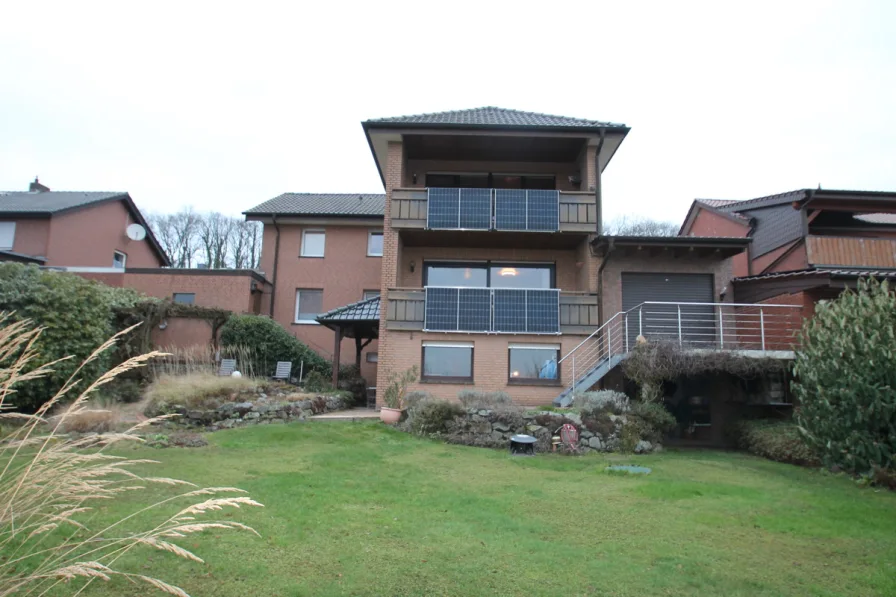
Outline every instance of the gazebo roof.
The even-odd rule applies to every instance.
[[[334,309],[320,315],[316,318],[317,322],[335,331],[341,331],[345,337],[377,338],[380,318],[380,297],[377,296]]]

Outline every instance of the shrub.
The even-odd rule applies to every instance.
[[[245,377],[218,376],[206,373],[195,373],[181,376],[163,376],[149,385],[146,393],[147,399],[146,414],[153,415],[172,413],[179,406],[189,410],[207,410],[216,408],[226,402],[238,401],[242,395],[255,392],[268,385],[266,381]]]
[[[367,380],[361,376],[359,369],[355,364],[340,366],[339,371],[338,389],[351,395],[349,401],[349,405],[362,404],[366,404],[367,390]]]
[[[570,424],[578,429],[580,425],[574,421],[564,416],[559,416],[552,414],[544,413],[546,414],[537,415],[534,420],[535,424],[545,427],[552,433],[554,433],[565,424]]]
[[[59,427],[61,432],[68,433],[105,433],[111,430],[118,421],[118,413],[110,410],[84,410],[79,412],[69,414]]]
[[[408,409],[414,408],[419,403],[426,400],[433,400],[434,398],[429,392],[421,390],[406,392],[404,399],[405,404]]]
[[[72,274],[40,269],[35,266],[12,263],[0,263],[0,309],[9,312],[7,322],[30,320],[34,326],[45,328],[36,339],[36,359],[26,365],[26,370],[67,357],[72,358],[55,364],[46,376],[24,385],[11,397],[18,408],[32,412],[57,391],[83,361],[114,332],[113,308],[138,302],[140,294],[131,289],[110,287]],[[90,360],[78,374],[80,379],[93,379],[108,369],[112,360],[112,351],[105,351],[96,358]]]
[[[139,402],[143,397],[144,391],[144,387],[138,379],[134,378],[117,378],[101,389],[101,396],[112,402],[125,403],[132,403]]]
[[[58,432],[68,424],[68,419],[87,407],[97,389],[118,375],[141,366],[153,353],[132,358],[88,383],[78,395],[68,395],[71,385],[42,401],[36,415],[18,415],[22,425],[0,435],[4,464],[0,472],[0,533],[3,538],[4,565],[0,567],[0,595],[79,594],[87,582],[120,580],[143,585],[171,595],[187,595],[180,589],[142,573],[130,573],[120,568],[119,556],[132,550],[151,549],[168,552],[185,559],[203,561],[179,544],[186,536],[206,530],[252,530],[226,518],[204,521],[198,518],[209,511],[262,505],[230,488],[199,489],[181,480],[138,475],[150,461],[111,455],[101,450],[84,450],[96,446],[96,438],[61,438]],[[0,411],[9,410],[8,399],[50,368],[43,367],[23,373],[27,361],[40,357],[34,350],[41,333],[0,314],[0,354],[17,355],[0,366]],[[142,490],[151,484],[157,487],[178,486],[180,495],[166,496],[156,502],[118,513],[121,517],[105,528],[90,528],[96,519],[93,509],[97,505],[116,510],[122,495],[152,495]],[[105,445],[139,440],[132,430],[104,437]],[[80,371],[88,370],[115,342],[104,342]],[[45,417],[51,409],[60,407],[68,396],[71,404],[45,427]],[[112,587],[109,592],[119,595],[124,587]],[[148,561],[135,553],[135,561]],[[143,426],[159,421],[150,419]]]
[[[489,409],[493,409],[511,405],[513,404],[511,397],[506,393],[502,391],[496,391],[488,392],[476,390],[461,390],[458,394],[458,398],[465,408]]]
[[[312,370],[305,378],[303,382],[303,389],[307,392],[312,393],[333,391],[333,386],[329,378],[317,371]]]
[[[405,408],[405,398],[407,391],[407,386],[415,382],[418,378],[418,366],[415,366],[403,372],[393,371],[388,378],[388,385],[384,392],[383,399],[384,403],[388,408],[399,409]]]
[[[814,466],[818,464],[818,460],[802,436],[797,425],[793,421],[771,420],[746,420],[738,423],[735,427],[735,439],[738,447],[759,456],[777,461],[806,466]]]
[[[604,438],[606,438],[612,435],[616,427],[615,423],[610,418],[609,413],[603,412],[591,417],[582,416],[582,426],[586,429]]]
[[[887,283],[860,280],[858,292],[845,291],[837,300],[818,304],[814,318],[804,324],[802,348],[797,351],[794,369],[793,393],[801,405],[795,416],[808,444],[819,456],[827,467],[837,466],[853,474],[868,474],[875,468],[896,470],[896,378],[896,300]]]
[[[650,441],[659,441],[663,435],[672,431],[677,427],[677,422],[675,418],[662,403],[656,402],[645,402],[637,401],[632,404],[628,417],[636,417],[644,423],[642,431],[654,438]]]
[[[574,407],[578,408],[583,415],[595,416],[598,412],[606,412],[610,414],[621,414],[629,411],[629,401],[628,396],[621,392],[610,390],[601,390],[603,391],[584,392],[576,395],[573,404]]]
[[[277,361],[292,361],[293,371],[297,374],[300,362],[304,362],[304,371],[306,375],[313,371],[318,372],[326,379],[332,377],[332,364],[302,343],[269,317],[257,315],[232,315],[221,329],[220,343],[225,347],[242,347],[249,350],[252,370],[258,374],[273,374]]]
[[[410,432],[421,435],[427,435],[443,433],[449,430],[450,423],[457,417],[464,415],[464,410],[459,404],[443,400],[430,400],[421,400],[412,408],[408,410],[408,417],[403,426]]]

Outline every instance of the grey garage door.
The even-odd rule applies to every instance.
[[[649,339],[661,338],[694,346],[709,345],[715,341],[716,328],[713,308],[693,305],[646,305],[628,315],[629,346],[633,346],[639,332]],[[646,302],[697,303],[712,303],[714,297],[713,276],[709,274],[627,273],[622,273],[623,310],[628,311]]]

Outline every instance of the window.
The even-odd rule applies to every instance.
[[[485,173],[451,174],[439,173],[428,173],[426,176],[426,187],[456,188],[489,188],[489,175]]]
[[[425,264],[424,286],[500,288],[535,289],[549,289],[554,287],[554,265],[504,264],[489,263],[472,264],[458,264],[440,263],[438,264]]]
[[[195,300],[195,293],[173,293],[173,300],[175,303],[190,304],[194,304]]]
[[[473,343],[456,343],[424,342],[422,346],[422,381],[437,382],[473,382]]]
[[[375,298],[380,296],[380,290],[364,290],[363,293],[363,300],[366,300],[371,298]]]
[[[114,251],[113,256],[113,268],[124,269],[125,267],[127,255],[123,253],[118,251]]]
[[[0,222],[0,249],[9,250],[13,249],[15,234],[15,222]]]
[[[378,363],[378,353],[376,352],[369,352],[367,353],[366,354],[366,362],[371,363]]]
[[[559,345],[529,344],[509,344],[509,383],[557,383],[559,379],[558,361],[560,349]]]
[[[295,323],[317,323],[315,320],[318,315],[323,312],[322,303],[322,297],[323,291],[316,289],[300,289],[296,291],[296,300]]]
[[[322,230],[303,230],[301,253],[301,257],[324,257],[325,243],[325,232]]]
[[[383,231],[370,231],[368,238],[368,242],[367,255],[381,257],[383,254]]]

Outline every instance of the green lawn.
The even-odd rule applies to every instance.
[[[859,488],[849,480],[738,454],[687,451],[640,457],[611,456],[513,458],[502,452],[446,445],[409,436],[377,424],[315,423],[256,427],[208,434],[209,446],[201,449],[127,449],[127,455],[161,459],[164,464],[151,467],[152,474],[177,477],[208,486],[239,486],[267,507],[238,510],[234,519],[254,526],[263,538],[243,533],[218,533],[184,539],[183,545],[207,560],[207,565],[185,562],[162,552],[142,551],[121,566],[179,584],[194,596],[410,595],[896,595],[896,494]],[[603,473],[607,461],[634,462],[655,468],[645,479]],[[145,586],[97,584],[93,595],[145,595]],[[97,514],[106,519],[164,492],[160,488]]]

